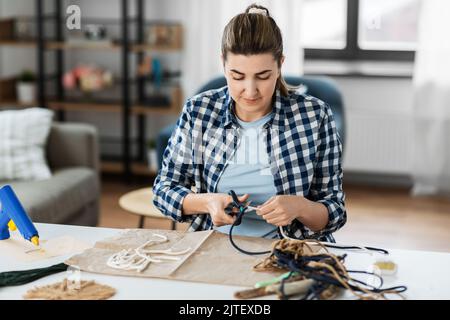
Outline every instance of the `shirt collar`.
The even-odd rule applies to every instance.
[[[280,90],[277,89],[275,93],[272,116],[269,121],[265,124],[264,128],[270,127],[275,130],[284,131],[285,115],[282,102],[283,98],[280,93]],[[226,93],[226,97],[222,111],[222,125],[224,128],[228,128],[234,124],[236,128],[238,125],[236,118],[233,112],[234,101],[231,96],[227,87]]]
[[[227,86],[226,92],[225,90],[226,96],[225,101],[222,110],[222,125],[224,128],[228,128],[233,124],[237,125],[234,114],[232,110],[234,103],[234,102],[229,93],[229,90]]]

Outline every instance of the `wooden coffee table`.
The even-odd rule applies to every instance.
[[[120,197],[119,202],[120,207],[129,212],[140,216],[139,224],[139,228],[143,228],[145,218],[150,218],[165,219],[172,221],[171,227],[174,231],[176,227],[176,222],[163,214],[153,204],[153,195],[152,188],[143,188],[133,191],[129,192]]]

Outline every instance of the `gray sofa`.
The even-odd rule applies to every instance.
[[[99,214],[100,186],[99,175],[99,164],[98,135],[95,127],[87,124],[63,123],[53,123],[47,143],[47,159],[53,175],[50,179],[39,181],[0,181],[0,185],[10,184],[32,220],[36,222],[93,226],[97,225]]]

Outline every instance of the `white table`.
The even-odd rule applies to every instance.
[[[450,253],[401,250],[388,249],[390,253],[389,257],[397,263],[398,271],[395,276],[384,276],[385,286],[406,285],[408,289],[405,294],[408,299],[450,299]],[[139,278],[105,275],[81,272],[81,280],[95,280],[100,283],[109,285],[115,288],[117,292],[113,299],[164,299],[182,300],[186,299],[199,300],[233,299],[234,292],[244,288],[238,287],[148,278]],[[57,237],[68,235],[89,243],[93,244],[97,241],[114,235],[121,231],[120,229],[98,228],[36,223],[41,239]],[[68,276],[63,272],[42,278],[26,285],[4,288],[0,288],[0,299],[22,299],[22,295],[29,289],[34,287],[58,282]],[[0,252],[0,272],[15,270],[23,270],[48,266],[62,262],[67,259],[70,255],[56,257],[43,261],[28,263],[19,262],[7,257],[2,257]],[[365,253],[349,252],[345,262],[348,269],[367,270],[373,261],[374,256]],[[343,250],[334,250],[335,253],[342,254]],[[342,298],[353,298],[347,294]],[[272,300],[276,296],[271,296]]]

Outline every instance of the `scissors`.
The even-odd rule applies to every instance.
[[[225,213],[229,215],[233,215],[233,208],[236,208],[240,211],[237,213],[237,217],[236,220],[234,224],[236,226],[240,225],[242,221],[242,217],[247,210],[255,210],[258,208],[248,205],[252,202],[251,201],[247,202],[240,202],[234,190],[231,190],[227,193],[232,196],[233,201],[225,208]]]

